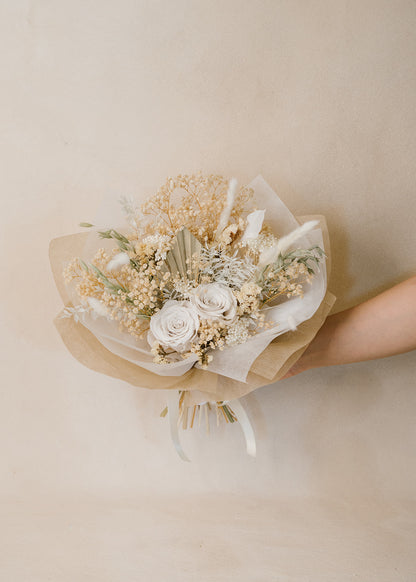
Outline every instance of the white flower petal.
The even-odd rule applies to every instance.
[[[129,264],[130,260],[128,254],[124,252],[120,252],[111,259],[107,265],[107,270],[110,271],[114,271],[118,270],[123,266]]]
[[[257,210],[250,213],[247,217],[247,226],[241,240],[244,242],[250,239],[255,239],[259,234],[261,230],[264,220],[265,210]]]
[[[103,302],[93,297],[89,297],[88,296],[87,301],[90,307],[96,315],[101,316],[107,316],[108,312],[106,307],[103,303]]]

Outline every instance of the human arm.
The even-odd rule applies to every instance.
[[[367,301],[349,309],[328,317],[323,325],[305,352],[284,377],[287,378],[312,368],[337,365],[381,358],[406,352],[416,349],[416,275]]]

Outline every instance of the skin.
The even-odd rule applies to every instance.
[[[302,356],[289,371],[284,378],[290,377],[312,368],[339,365],[382,358],[407,352],[416,349],[416,276],[413,277],[393,287],[371,299],[354,307],[328,317],[316,336]]]

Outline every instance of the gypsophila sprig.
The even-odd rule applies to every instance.
[[[159,191],[146,202],[142,208],[143,215],[150,215],[153,220],[146,225],[146,233],[151,234],[169,234],[173,236],[185,225],[189,231],[201,240],[212,241],[226,203],[226,197],[228,182],[224,177],[217,175],[204,176],[199,173],[194,175],[180,175],[175,178],[168,178]],[[252,190],[242,186],[237,192],[230,218],[230,222],[237,220],[243,212],[253,194]],[[180,197],[180,203],[176,203],[178,196]]]

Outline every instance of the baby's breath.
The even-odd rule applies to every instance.
[[[157,194],[153,196],[143,205],[142,210],[143,215],[151,215],[152,219],[145,227],[148,234],[174,235],[184,225],[195,237],[212,242],[221,213],[225,205],[228,184],[228,180],[218,175],[204,176],[200,173],[189,175],[179,175],[175,178],[168,178]],[[238,223],[240,216],[254,192],[246,187],[241,187],[237,193],[230,219],[232,223]],[[180,204],[176,204],[175,199],[180,195]]]
[[[242,318],[237,320],[227,329],[227,333],[225,337],[225,341],[228,346],[231,346],[239,344],[244,343],[249,339],[250,334],[249,332],[250,322],[247,318]]]

